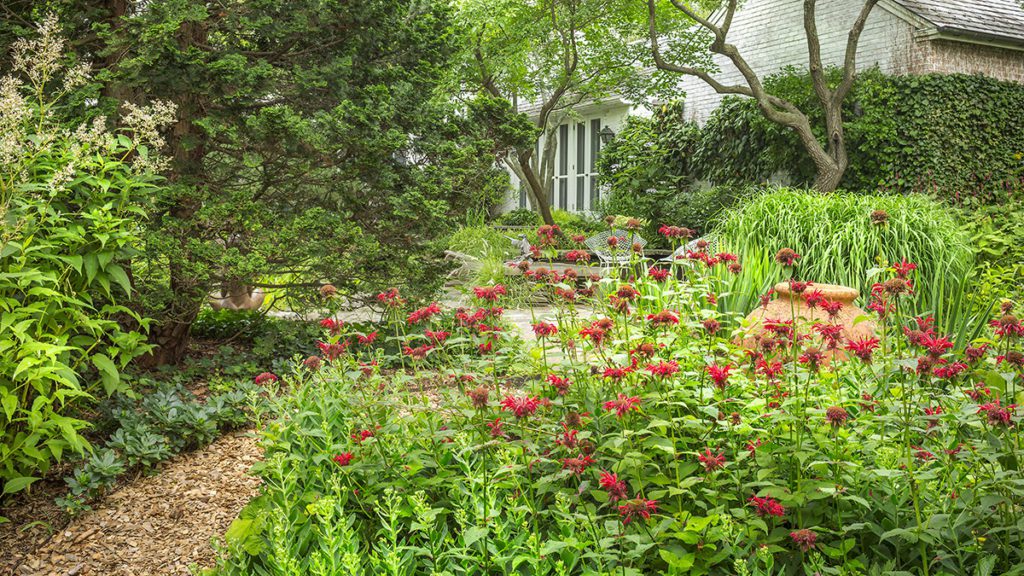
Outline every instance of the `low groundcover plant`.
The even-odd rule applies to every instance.
[[[336,323],[326,322],[322,358],[296,363],[293,373],[282,376],[294,392],[275,400],[280,418],[261,427],[266,459],[258,468],[264,490],[230,527],[217,574],[1011,574],[1024,572],[1019,392],[1024,365],[1020,346],[1024,325],[1009,302],[1003,303],[988,336],[958,350],[930,317],[912,317],[916,268],[910,261],[885,265],[864,304],[878,327],[876,336],[849,340],[835,319],[841,305],[823,298],[799,272],[806,259],[782,246],[777,257],[814,314],[811,319],[769,318],[751,345],[740,319],[719,311],[723,270],[743,267],[735,256],[699,246],[674,262],[656,265],[637,252],[622,277],[589,278],[534,265],[521,280],[552,303],[550,315],[535,319],[531,377],[518,377],[523,359],[501,316],[502,287],[475,290],[476,306],[451,312],[434,305],[412,308],[395,290],[380,295],[391,322],[374,343]],[[385,340],[401,353],[383,354]]]

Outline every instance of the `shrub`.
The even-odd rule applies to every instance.
[[[154,160],[143,136],[154,136],[168,110],[155,117],[140,109],[127,109],[124,119],[137,128],[138,133],[106,133],[102,117],[75,130],[62,123],[71,112],[63,100],[88,81],[87,66],[68,68],[61,66],[63,42],[56,36],[57,22],[51,18],[41,26],[39,39],[15,44],[18,77],[0,79],[0,212],[0,307],[2,311],[0,355],[0,472],[4,495],[22,490],[68,452],[83,453],[89,445],[81,432],[89,423],[71,415],[98,394],[110,395],[126,389],[119,372],[146,348],[144,335],[125,327],[146,327],[146,322],[125,305],[134,290],[126,270],[139,239],[139,221],[143,207],[154,192],[156,179],[151,175]],[[44,87],[61,87],[51,96]]]
[[[707,295],[723,290],[701,253],[652,274],[649,261],[633,258],[636,281],[581,281],[534,274],[533,288],[555,296],[555,311],[537,323],[536,377],[523,382],[505,377],[499,360],[475,347],[493,332],[437,312],[427,320],[454,336],[428,353],[428,362],[386,375],[364,363],[371,349],[338,356],[315,371],[299,369],[290,381],[296,394],[280,399],[280,419],[261,430],[266,456],[259,466],[263,491],[230,527],[219,574],[787,574],[948,574],[1020,572],[1024,549],[1018,546],[1021,474],[1016,436],[1024,418],[1017,403],[1024,378],[1023,322],[1006,308],[992,335],[964,354],[953,352],[947,335],[908,313],[914,297],[904,290],[914,272],[889,266],[875,280],[897,289],[879,291],[872,301],[878,339],[848,341],[830,320],[781,322],[752,349],[741,345]],[[395,334],[409,329],[408,310],[397,305],[392,315]],[[444,380],[453,383],[427,402],[421,386]],[[596,316],[580,317],[576,301],[593,306]],[[503,297],[496,295],[481,306],[501,306]],[[570,286],[578,288],[578,300],[564,297]]]
[[[756,296],[784,278],[784,270],[772,260],[779,246],[790,247],[802,255],[800,271],[801,278],[817,282],[839,284],[856,288],[865,297],[881,266],[905,258],[921,267],[914,290],[919,294],[918,311],[934,314],[942,327],[950,331],[964,320],[965,307],[956,307],[956,298],[962,295],[968,286],[974,263],[974,256],[968,235],[954,214],[940,204],[922,195],[858,195],[846,193],[821,194],[816,192],[782,188],[767,191],[727,215],[715,232],[725,249],[736,252],[745,263],[743,270],[731,283],[731,295],[725,298],[730,309],[746,312],[755,307]],[[874,225],[870,217],[873,211],[885,211],[889,221],[883,226]],[[977,320],[970,324],[973,334],[978,326]]]
[[[495,224],[507,226],[538,226],[544,223],[538,213],[528,208],[520,208],[501,215],[495,220]]]
[[[974,200],[989,204],[1005,203],[1008,192],[1024,186],[1024,118],[1015,112],[1024,108],[1024,86],[977,75],[943,74],[887,76],[875,69],[862,72],[844,105],[845,133],[851,163],[840,186],[856,192],[929,192],[956,203]],[[650,119],[630,118],[618,136],[602,153],[601,172],[613,195],[634,197],[651,188],[667,198],[698,181],[744,185],[767,182],[778,176],[796,186],[810,186],[816,170],[793,132],[764,118],[753,99],[728,96],[701,127],[686,120],[678,104],[661,108]],[[802,70],[791,68],[765,79],[766,88],[808,112],[814,125],[820,125],[821,111],[808,74]]]

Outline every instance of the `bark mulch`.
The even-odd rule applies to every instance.
[[[90,511],[76,518],[47,538],[39,536],[37,527],[24,531],[7,529],[0,537],[14,542],[0,542],[0,572],[18,575],[101,575],[105,576],[188,575],[192,566],[209,567],[216,557],[210,542],[220,539],[239,512],[257,493],[259,480],[247,472],[261,457],[261,452],[250,431],[239,431],[225,435],[206,448],[179,456],[163,464],[156,475],[137,479],[107,496]]]

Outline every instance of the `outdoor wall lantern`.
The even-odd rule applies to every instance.
[[[603,144],[609,144],[615,136],[615,133],[606,125],[599,133],[600,139]]]

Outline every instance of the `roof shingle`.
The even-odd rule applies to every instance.
[[[1020,43],[1024,43],[1024,11],[1019,0],[896,0],[907,9],[932,23],[943,32],[992,37]]]

